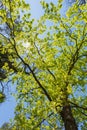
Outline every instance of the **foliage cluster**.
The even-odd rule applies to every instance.
[[[87,126],[87,95],[86,97],[87,88],[86,90],[87,84],[87,4],[79,6],[77,2],[72,5],[67,12],[65,17],[61,16],[60,11],[62,4],[61,0],[58,0],[56,5],[51,2],[49,4],[44,1],[41,2],[42,6],[44,10],[44,14],[38,21],[36,25],[34,21],[30,16],[30,5],[26,4],[24,0],[3,0],[0,11],[0,23],[3,27],[5,25],[8,27],[9,33],[6,35],[2,33],[0,35],[0,57],[6,61],[1,61],[2,65],[0,65],[0,70],[3,70],[8,80],[12,77],[12,82],[17,84],[17,88],[16,86],[17,94],[16,92],[17,105],[15,109],[15,116],[14,120],[11,125],[12,125],[12,130],[44,130],[56,130],[60,129],[62,130],[65,125],[66,130],[70,130],[66,126],[66,120],[67,122],[70,115],[73,123],[74,118],[76,119],[76,123],[78,126],[82,124],[81,128],[84,130]],[[65,117],[66,111],[67,106],[70,113],[68,113]],[[72,124],[71,122],[70,126],[74,128]]]

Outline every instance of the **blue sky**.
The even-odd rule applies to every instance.
[[[8,122],[10,121],[8,120],[14,117],[14,110],[16,103],[15,99],[13,99],[15,98],[10,95],[8,95],[6,101],[4,103],[0,104],[0,127],[3,123]],[[40,4],[40,0],[26,0],[26,2],[29,2],[31,6],[31,10],[32,18],[39,19],[39,18],[43,13],[43,12],[42,8]],[[60,12],[63,13],[64,13],[67,7],[67,5],[64,1],[64,7],[62,11]],[[52,2],[50,1],[55,2],[58,0],[44,0],[47,2]],[[10,90],[12,91],[15,90],[15,87],[11,85],[12,86]]]
[[[15,86],[13,86],[10,82],[7,88],[7,85],[5,91],[6,94],[6,98],[5,102],[1,103],[0,104],[0,128],[2,124],[6,122],[9,122],[9,118],[10,119],[14,117],[14,109],[16,105],[16,102],[14,97],[12,95],[11,97],[11,92],[15,92]]]

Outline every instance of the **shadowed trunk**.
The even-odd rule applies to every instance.
[[[67,106],[64,106],[61,112],[61,116],[64,123],[65,130],[78,130],[77,125],[73,116],[72,113],[70,105],[65,105]]]

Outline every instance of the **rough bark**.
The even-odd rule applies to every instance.
[[[64,123],[65,130],[78,130],[78,128],[74,118],[72,114],[71,108],[70,105],[65,105],[67,106],[64,106],[61,112],[61,116]]]

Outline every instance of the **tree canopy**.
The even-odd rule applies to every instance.
[[[12,130],[61,130],[65,128],[65,130],[78,130],[80,125],[82,130],[86,130],[87,124],[87,94],[86,96],[87,90],[87,58],[87,4],[79,5],[77,1],[70,7],[66,13],[66,16],[61,16],[62,1],[58,0],[57,4],[52,3],[46,3],[45,1],[41,1],[41,4],[44,10],[44,14],[37,22],[33,19],[31,19],[30,8],[29,4],[28,4],[23,0],[2,0],[0,8],[0,21],[1,27],[6,27],[3,29],[8,30],[7,33],[2,31],[0,34],[0,80],[5,82],[11,79],[14,84],[15,82],[16,86],[17,94],[16,92],[17,105],[15,109],[15,116],[13,121],[10,123]]]

